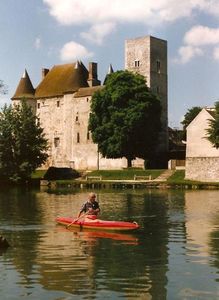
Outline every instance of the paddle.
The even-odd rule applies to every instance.
[[[83,214],[74,220],[69,224],[65,227],[68,228],[69,227],[80,219],[85,216],[90,212],[88,210],[87,212]]]

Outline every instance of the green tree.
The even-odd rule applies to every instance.
[[[215,106],[214,119],[209,119],[209,125],[210,125],[208,129],[206,130],[208,135],[207,138],[212,144],[214,148],[215,147],[217,150],[219,147],[219,101],[217,101],[216,103],[215,101]]]
[[[7,92],[7,87],[6,86],[2,80],[0,80],[0,94],[6,94]]]
[[[47,148],[47,141],[44,136],[43,129],[41,128],[37,118],[32,112],[31,108],[27,105],[25,101],[23,100],[20,105],[10,106],[5,105],[0,114],[0,160],[2,176],[5,178],[15,181],[28,180],[31,176],[32,172],[38,167],[45,162],[48,156],[46,152]]]
[[[187,127],[191,122],[199,113],[202,109],[201,107],[197,106],[196,106],[189,109],[188,110],[184,116],[184,118],[182,122],[180,123],[183,125],[182,136],[181,138],[184,140],[186,140],[186,129]]]
[[[151,92],[147,86],[143,76],[126,71],[118,71],[108,75],[104,88],[96,92],[92,97],[91,112],[89,120],[89,129],[91,129],[93,141],[98,144],[99,151],[104,157],[111,158],[119,158],[126,157],[128,165],[130,168],[132,160],[137,157],[145,159],[151,159],[156,147],[161,126],[160,118],[161,114],[161,105],[159,99]]]

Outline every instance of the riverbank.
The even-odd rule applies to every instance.
[[[91,189],[142,189],[146,188],[163,189],[219,189],[219,183],[214,183],[190,181],[184,179],[185,174],[185,170],[178,170],[167,173],[168,170],[135,170],[131,170],[111,171],[95,171],[84,174],[84,176],[74,180],[66,180],[46,181],[42,180],[40,184],[46,186],[51,189],[60,188],[68,188]],[[164,174],[171,174],[165,178]]]

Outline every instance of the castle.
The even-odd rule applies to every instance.
[[[109,159],[102,157],[98,150],[97,145],[93,143],[88,127],[88,123],[90,110],[90,105],[94,92],[103,88],[97,74],[97,63],[90,62],[87,70],[82,62],[78,61],[70,64],[56,65],[50,70],[46,69],[42,69],[42,79],[38,86],[34,88],[26,70],[18,85],[14,95],[12,98],[13,104],[18,104],[24,97],[34,112],[39,117],[40,123],[49,142],[49,158],[45,167],[53,166],[60,167],[70,167],[81,170],[90,169],[120,169],[126,167],[127,163],[125,158],[117,159]],[[125,47],[125,69],[139,73],[146,77],[147,84],[153,92],[157,94],[161,100],[162,108],[162,129],[160,135],[160,140],[158,153],[167,153],[168,149],[168,145],[167,90],[167,41],[150,36],[126,40]],[[133,166],[140,167],[144,167],[144,160],[136,158],[133,162]],[[111,65],[108,73],[114,72]]]

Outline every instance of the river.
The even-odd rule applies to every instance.
[[[69,230],[55,223],[55,217],[60,216],[75,216],[86,198],[89,191],[81,190],[59,190],[55,191],[20,189],[0,189],[0,234],[4,236],[12,246],[6,250],[0,252],[0,299],[55,299],[59,300],[64,299],[152,299],[156,300],[163,299],[219,299],[219,191],[210,190],[206,191],[158,190],[95,190],[101,209],[101,219],[111,220],[136,221],[140,226],[139,231],[128,233],[119,233],[95,231],[83,231]]]

